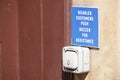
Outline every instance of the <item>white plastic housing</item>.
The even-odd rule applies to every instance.
[[[63,48],[63,71],[67,72],[76,73],[82,73],[90,71],[89,70],[89,48],[84,47],[72,46],[67,46]]]

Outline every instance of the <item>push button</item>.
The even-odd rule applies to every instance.
[[[63,56],[63,66],[68,69],[73,69],[73,70],[77,68],[78,66],[78,56],[76,52],[70,51],[66,51],[64,55]]]

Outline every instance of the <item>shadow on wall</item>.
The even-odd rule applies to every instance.
[[[74,80],[85,80],[85,79],[88,74],[88,71],[87,73],[77,74],[74,75]]]

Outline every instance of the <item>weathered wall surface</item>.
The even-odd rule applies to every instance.
[[[97,49],[91,49],[91,55],[90,53],[91,60],[90,69],[91,69],[89,73],[86,75],[87,74],[81,75],[75,75],[75,80],[107,80],[120,80],[120,63],[120,45],[120,27],[120,10],[118,10],[118,9],[120,2],[117,1],[119,0],[73,0],[72,3],[73,6],[80,6],[97,7],[99,10],[99,23],[100,39],[100,47],[97,51]],[[86,77],[83,76],[87,75],[86,76]]]
[[[116,55],[116,74],[117,72],[116,76],[116,80],[120,80],[120,8],[119,10],[120,6],[120,0],[118,0],[117,9],[118,13],[117,11],[118,15],[117,13],[117,21],[118,19],[117,23],[118,21],[117,26],[117,32],[118,36],[117,41],[118,45],[117,46],[118,53]]]

